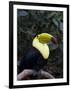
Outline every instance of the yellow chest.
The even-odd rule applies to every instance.
[[[32,44],[33,46],[34,47],[40,52],[44,59],[47,59],[49,55],[49,48],[47,44],[40,43],[38,39],[36,38],[38,37],[35,37]]]

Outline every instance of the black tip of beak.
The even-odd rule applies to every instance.
[[[51,41],[55,44],[58,45],[57,39],[54,37],[53,36]]]

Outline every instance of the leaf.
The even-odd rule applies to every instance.
[[[63,22],[60,22],[60,30],[63,31]]]
[[[55,19],[54,17],[52,20],[54,25],[57,27],[58,27],[58,23]]]
[[[19,11],[18,14],[18,16],[27,16],[28,14],[28,12],[23,10],[24,11]]]

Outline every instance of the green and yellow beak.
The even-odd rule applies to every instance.
[[[46,33],[42,33],[42,34],[37,35],[37,37],[40,43],[44,43],[42,44],[49,43],[51,40],[53,43],[57,43],[57,41],[55,37],[54,37],[50,34]]]
[[[56,39],[51,35],[47,33],[43,33],[38,35],[33,39],[33,44],[32,42],[33,47],[35,47],[39,52],[40,50],[40,52],[45,60],[46,59],[49,57],[49,51],[50,53],[49,49],[48,44],[51,40],[53,43],[57,43]]]

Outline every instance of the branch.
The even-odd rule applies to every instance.
[[[34,77],[35,75],[37,79],[54,79],[54,77],[49,73],[45,71],[41,70],[38,71],[38,72],[34,70],[30,69],[27,69],[23,70],[19,75],[18,73],[17,79],[20,80],[26,80],[24,79],[30,80],[31,79],[30,76]]]
[[[54,79],[53,75],[52,75],[49,73],[45,71],[41,70],[40,72],[42,77],[49,79]]]
[[[18,80],[27,79],[27,77],[33,74],[34,72],[34,70],[30,69],[26,69],[24,70],[19,74],[18,74],[17,78]]]

